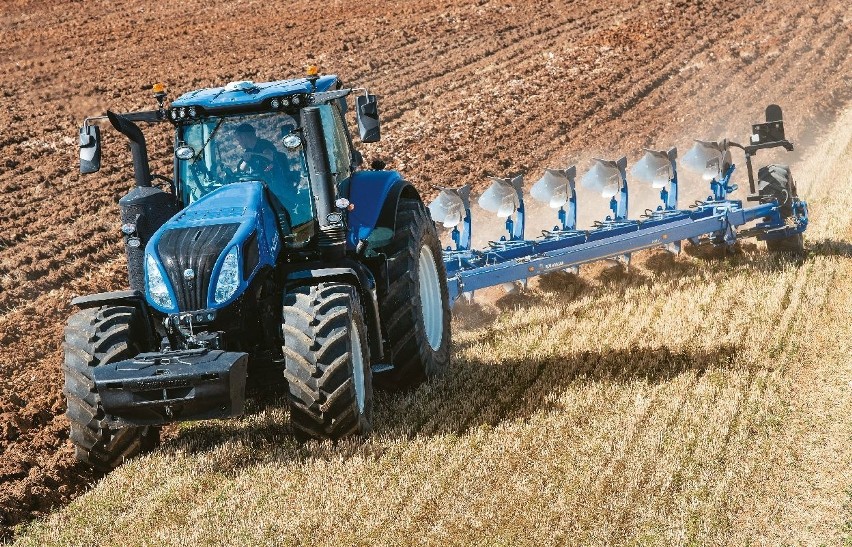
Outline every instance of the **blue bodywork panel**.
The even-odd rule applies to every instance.
[[[241,296],[261,268],[274,265],[281,249],[281,241],[275,215],[266,198],[263,184],[259,182],[241,182],[225,186],[205,196],[184,209],[161,227],[153,236],[146,246],[146,254],[153,257],[167,286],[173,303],[179,302],[157,251],[162,235],[170,230],[225,224],[239,224],[236,232],[219,256],[214,265],[207,295],[207,309],[222,309]],[[214,299],[215,289],[225,255],[236,245],[240,269],[238,290],[227,300],[217,304]],[[259,258],[257,265],[249,272],[243,272],[243,244],[256,230]],[[146,299],[151,306],[164,313],[178,313],[177,305],[172,309],[165,309],[155,303],[148,292],[149,280],[148,264],[145,260]]]
[[[360,239],[367,239],[376,226],[384,205],[389,198],[394,199],[398,198],[401,187],[407,184],[397,171],[359,171],[352,174],[350,181],[350,188],[349,201],[354,205],[354,209],[348,214],[348,228],[347,241],[348,245],[354,247]]]
[[[206,109],[260,106],[266,101],[272,98],[287,95],[329,91],[338,83],[337,75],[327,75],[319,78],[314,87],[308,79],[304,78],[261,83],[254,83],[250,89],[244,90],[226,91],[226,87],[206,88],[192,91],[182,95],[171,103],[171,107],[199,106]]]

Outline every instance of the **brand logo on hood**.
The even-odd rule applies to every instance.
[[[192,268],[188,268],[184,270],[183,274],[183,278],[188,281],[195,279],[195,272]]]

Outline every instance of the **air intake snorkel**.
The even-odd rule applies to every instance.
[[[331,170],[322,123],[321,112],[318,107],[306,107],[301,110],[301,123],[304,133],[307,161],[310,174],[310,185],[313,197],[319,231],[316,239],[321,252],[327,258],[342,257],[345,253],[346,232],[344,227],[342,214],[335,209],[336,191]]]

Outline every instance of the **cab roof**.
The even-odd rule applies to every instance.
[[[313,86],[308,78],[303,78],[260,83],[247,81],[230,83],[223,87],[205,88],[187,92],[170,103],[172,108],[179,107],[198,106],[204,109],[211,110],[260,107],[267,101],[275,97],[329,91],[335,89],[340,85],[337,75],[325,75],[318,78]]]

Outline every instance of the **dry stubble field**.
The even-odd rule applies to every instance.
[[[726,261],[684,257],[674,260],[662,252],[644,253],[640,265],[626,274],[591,268],[580,276],[549,277],[527,293],[460,310],[455,320],[457,353],[446,375],[407,396],[378,398],[377,431],[367,442],[297,445],[289,435],[286,412],[273,403],[242,420],[190,425],[157,453],[125,464],[60,513],[23,531],[20,544],[317,544],[321,545],[438,543],[485,544],[839,544],[852,532],[850,418],[852,411],[849,308],[852,304],[852,224],[844,211],[852,205],[852,196],[838,197],[830,181],[843,179],[852,167],[852,110],[799,167],[799,185],[815,211],[805,260],[770,255],[757,245]]]
[[[850,114],[850,16],[844,2],[577,2],[519,3],[485,0],[469,4],[433,1],[357,4],[327,1],[319,18],[314,4],[254,2],[139,5],[26,2],[5,4],[0,12],[1,122],[10,129],[0,139],[0,391],[0,529],[25,522],[78,498],[66,508],[17,532],[21,544],[241,543],[561,543],[720,544],[839,543],[850,536],[850,326]],[[639,146],[688,146],[689,138],[741,137],[769,101],[782,104],[797,153],[769,158],[791,162],[813,216],[805,260],[769,256],[761,245],[745,245],[742,254],[722,261],[645,252],[627,274],[587,266],[578,277],[547,278],[519,297],[487,293],[478,304],[456,310],[454,359],[445,376],[404,397],[379,396],[375,435],[364,443],[298,446],[291,440],[286,412],[274,401],[254,402],[255,414],[237,421],[195,424],[175,431],[159,452],[122,467],[101,481],[71,458],[61,396],[59,336],[73,295],[125,286],[115,201],[130,186],[129,158],[121,141],[108,135],[102,175],[83,179],[75,173],[74,140],[81,117],[110,106],[120,110],[150,106],[145,85],[162,78],[174,92],[245,77],[263,81],[294,75],[307,58],[383,94],[384,142],[365,153],[384,157],[429,195],[429,183],[483,185],[485,175],[524,172],[534,180],[544,167],[624,152],[635,162]],[[581,194],[589,219],[605,213],[602,199]],[[151,149],[168,149],[163,133],[151,135]],[[631,202],[636,211],[653,201],[647,195]],[[168,153],[154,161],[162,171]]]

